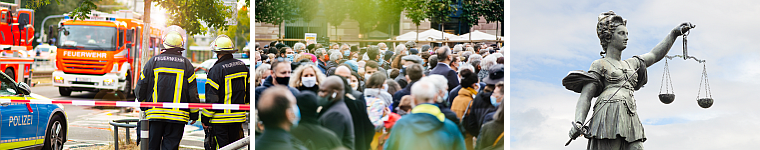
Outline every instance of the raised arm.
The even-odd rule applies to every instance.
[[[649,52],[642,55],[641,54],[641,58],[645,61],[647,67],[648,67],[659,61],[665,57],[671,48],[677,37],[682,35],[682,34],[687,32],[690,29],[696,27],[689,22],[686,22],[681,24],[675,28],[658,44]]]

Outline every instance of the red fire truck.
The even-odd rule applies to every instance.
[[[34,11],[30,9],[21,9],[17,4],[6,3],[0,2],[0,70],[12,78],[17,82],[25,82],[30,85],[31,81],[32,66],[34,59],[29,57],[27,52],[32,49],[32,39],[34,39]]]
[[[112,14],[99,12],[93,12],[89,19],[83,20],[76,20],[66,17],[59,24],[56,45],[58,49],[55,59],[55,70],[53,74],[53,86],[59,87],[59,93],[63,96],[68,96],[74,91],[90,91],[111,90],[120,91],[127,95],[131,94],[141,67],[139,60],[142,56],[142,46],[156,47],[162,33],[162,29],[151,27],[150,38],[150,43],[142,43],[143,22],[135,17],[137,14],[127,11],[119,11]],[[152,51],[147,53],[156,54]]]

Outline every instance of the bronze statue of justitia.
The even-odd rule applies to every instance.
[[[677,37],[682,35],[695,26],[688,22],[682,23],[675,28],[660,42],[650,52],[627,59],[621,61],[621,53],[626,47],[628,39],[627,21],[613,12],[609,11],[601,14],[598,18],[597,28],[597,35],[600,40],[603,49],[600,55],[604,56],[594,61],[588,71],[572,71],[563,80],[563,84],[567,89],[580,93],[576,107],[574,123],[568,135],[573,139],[581,135],[589,139],[587,149],[592,150],[634,150],[643,149],[643,143],[646,139],[642,124],[637,113],[636,100],[633,93],[641,88],[647,81],[646,68],[658,62],[668,53]],[[591,118],[587,123],[585,122],[594,97],[596,97]]]

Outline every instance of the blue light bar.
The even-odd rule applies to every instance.
[[[69,16],[65,16],[64,19],[70,19],[70,17]]]

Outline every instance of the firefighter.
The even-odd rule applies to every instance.
[[[163,44],[162,53],[151,58],[145,65],[135,89],[135,95],[137,99],[142,102],[165,103],[196,103],[200,102],[197,91],[196,78],[195,80],[194,68],[189,59],[181,56],[184,44],[181,28],[180,31],[173,30],[167,31],[163,38]],[[191,124],[194,124],[198,118],[198,109],[161,108],[157,107],[143,107],[142,110],[145,111],[146,117],[149,121],[149,143],[144,143],[149,145],[149,150],[157,150],[178,149],[183,135],[185,124],[192,120]]]
[[[227,35],[220,35],[212,43],[212,49],[217,55],[218,60],[215,63],[209,70],[207,74],[207,81],[205,85],[206,95],[206,103],[223,104],[248,104],[250,100],[250,95],[249,88],[250,84],[249,79],[249,69],[244,62],[233,58],[232,53],[236,51],[232,40]],[[210,128],[214,139],[217,143],[215,148],[220,148],[225,146],[242,138],[243,130],[242,125],[247,119],[246,111],[225,109],[223,110],[213,110],[201,109],[203,128]]]

